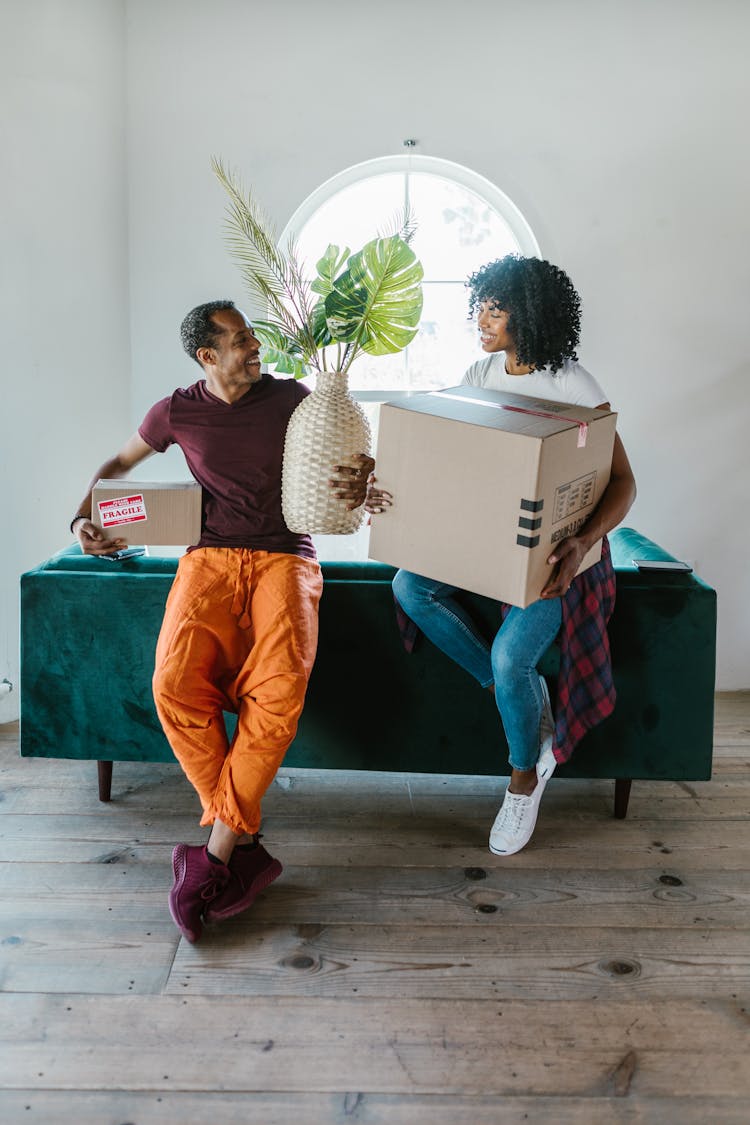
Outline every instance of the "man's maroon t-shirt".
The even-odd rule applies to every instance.
[[[315,550],[308,535],[291,533],[284,522],[281,505],[281,481],[284,440],[290,415],[309,391],[293,379],[277,379],[267,373],[236,402],[229,404],[211,394],[203,380],[176,392],[151,407],[137,432],[156,452],[164,452],[173,442],[181,447],[191,472],[203,490],[203,520],[199,547],[239,547],[294,554],[315,560]]]

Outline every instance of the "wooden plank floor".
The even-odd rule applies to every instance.
[[[284,874],[244,916],[208,929],[195,947],[180,939],[167,910],[171,847],[177,841],[200,842],[195,797],[175,765],[115,764],[112,805],[97,800],[95,763],[19,759],[17,725],[0,730],[0,1122],[60,1125],[334,1125],[353,1122],[369,1125],[601,1125],[612,1124],[747,1125],[750,1110],[750,692],[717,696],[714,780],[700,783],[634,783],[627,821],[611,818],[612,783],[553,779],[544,798],[539,829],[526,851],[506,860],[490,855],[485,840],[505,783],[494,779],[289,770],[281,773],[264,802],[266,843],[285,865]]]

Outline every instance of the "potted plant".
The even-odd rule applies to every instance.
[[[282,479],[282,507],[286,523],[292,532],[343,533],[355,532],[362,522],[363,508],[348,511],[344,502],[336,498],[328,483],[333,465],[351,463],[355,454],[370,452],[370,429],[366,417],[348,391],[348,373],[358,356],[392,354],[403,350],[416,335],[422,308],[422,267],[408,243],[415,232],[407,214],[396,231],[373,238],[356,253],[332,244],[325,249],[310,281],[292,238],[284,249],[278,246],[275,231],[254,198],[217,159],[212,168],[228,194],[227,243],[240,268],[250,295],[266,307],[265,319],[253,321],[253,330],[263,346],[262,359],[279,373],[300,377],[316,371],[316,386],[293,413],[287,430]]]

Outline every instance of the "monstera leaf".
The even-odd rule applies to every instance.
[[[343,269],[351,250],[346,246],[342,251],[336,244],[329,244],[324,254],[316,264],[316,270],[317,276],[310,286],[312,291],[322,296],[312,308],[310,328],[317,348],[323,348],[334,341],[328,325],[327,320],[324,299],[332,291],[335,277]]]
[[[333,339],[327,323],[324,300],[321,298],[312,309],[311,313],[310,326],[313,339],[317,348],[322,349],[332,343]]]
[[[325,298],[326,320],[333,339],[352,345],[348,367],[360,349],[372,355],[395,353],[403,349],[415,337],[422,308],[421,282],[423,270],[413,251],[398,234],[369,241],[362,250],[349,258],[346,270],[334,279],[331,291]]]
[[[333,288],[335,278],[343,268],[350,253],[349,247],[345,247],[342,252],[336,244],[329,244],[323,256],[316,264],[317,277],[311,284],[312,291],[326,297]]]
[[[273,365],[278,373],[293,375],[297,380],[310,372],[306,364],[303,350],[297,341],[285,334],[275,325],[265,321],[253,320],[253,332],[262,345],[260,356],[261,360],[269,365]]]

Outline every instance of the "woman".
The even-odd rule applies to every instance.
[[[616,435],[610,482],[593,514],[575,535],[557,545],[548,560],[551,573],[538,601],[525,608],[503,606],[504,622],[490,645],[455,597],[456,588],[400,569],[394,579],[394,593],[405,614],[438,646],[494,694],[508,743],[511,775],[504,800],[490,832],[489,847],[494,854],[510,855],[521,850],[532,837],[544,788],[558,761],[565,761],[584,732],[611,712],[614,702],[606,627],[614,602],[614,580],[606,538],[603,543],[602,561],[577,578],[576,573],[586,552],[624,518],[636,497],[635,481],[622,442]],[[476,314],[484,358],[471,365],[462,380],[469,385],[609,410],[608,398],[593,376],[577,362],[576,349],[580,333],[580,298],[566,274],[547,261],[509,255],[478,270],[469,280],[470,315]],[[555,716],[552,712],[547,686],[536,665],[561,630],[561,667]],[[377,515],[391,505],[392,495],[378,488],[371,473],[366,499],[366,509]],[[338,494],[361,503],[362,492],[355,486]]]

